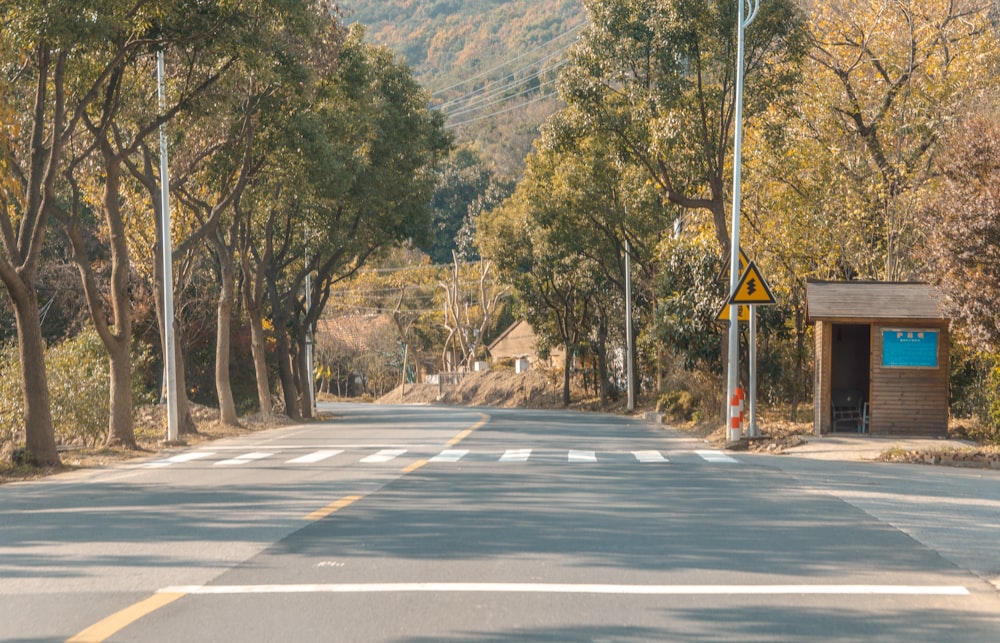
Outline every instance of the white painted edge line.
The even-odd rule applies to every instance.
[[[695,453],[703,459],[709,462],[718,463],[738,463],[739,461],[719,451],[711,450],[695,450]]]
[[[343,453],[343,450],[320,450],[312,453],[288,460],[286,464],[302,464],[315,463]]]
[[[381,463],[388,462],[406,453],[407,449],[383,449],[372,455],[367,456],[361,459],[360,462],[365,463]]]
[[[270,457],[276,454],[273,452],[251,452],[231,459],[219,461],[213,464],[216,466],[241,465],[256,460],[258,460]]]
[[[499,459],[500,462],[523,462],[528,460],[532,452],[532,449],[508,449]]]
[[[470,452],[468,449],[447,449],[442,451],[438,454],[430,458],[429,462],[457,462]]]
[[[160,589],[157,593],[204,594],[340,593],[462,592],[511,593],[613,594],[622,595],[873,595],[968,596],[971,592],[963,586],[865,585],[642,585],[511,583],[384,583],[330,584],[244,585],[217,585],[173,586]]]
[[[632,453],[638,462],[642,463],[665,462],[668,460],[658,451],[654,450],[643,450],[641,451],[633,451]]]
[[[588,462],[590,463],[597,462],[596,454],[594,451],[582,450],[569,450],[568,455],[568,462]]]

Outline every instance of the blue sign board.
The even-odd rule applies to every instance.
[[[919,367],[936,368],[938,364],[938,337],[940,333],[936,330],[914,329],[882,329],[882,336],[883,342],[882,367]]]

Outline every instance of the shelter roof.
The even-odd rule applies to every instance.
[[[833,281],[808,281],[807,286],[807,318],[810,323],[819,320],[948,320],[943,308],[943,299],[939,291],[933,285],[917,282]]]

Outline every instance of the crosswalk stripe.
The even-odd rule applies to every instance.
[[[363,463],[383,463],[388,462],[406,453],[407,449],[382,449],[376,453],[365,457],[359,461]]]
[[[275,452],[252,452],[233,458],[216,462],[214,466],[241,465],[253,461],[258,460],[272,456]]]
[[[302,464],[315,463],[343,453],[343,450],[321,450],[289,460],[285,463],[292,464]]]
[[[568,454],[568,462],[596,462],[597,460],[596,455],[594,451],[580,450],[570,450]]]
[[[161,467],[165,467],[173,464],[182,463],[199,459],[214,455],[215,452],[201,451],[185,453],[175,455],[164,459],[146,463],[142,466],[149,468]]]
[[[719,451],[711,450],[696,450],[695,453],[707,462],[716,463],[737,463],[737,460]]]
[[[466,449],[447,449],[442,451],[438,454],[430,458],[430,462],[457,462],[470,452]]]
[[[666,462],[667,460],[659,451],[653,450],[643,450],[641,451],[633,451],[632,453],[638,462],[645,463]]]
[[[530,457],[533,449],[508,449],[500,458],[499,462],[526,462]]]

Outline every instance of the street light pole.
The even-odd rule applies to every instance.
[[[741,159],[744,64],[744,29],[755,19],[759,6],[760,0],[736,0],[738,4],[736,77],[735,98],[735,131],[734,135],[733,190],[730,260],[730,296],[736,291],[740,276],[740,253]],[[739,325],[738,316],[738,305],[731,303],[729,319],[727,396],[726,400],[729,412],[726,422],[727,442],[736,442],[741,436],[739,426],[734,427],[733,416],[737,408],[734,404],[738,382]],[[745,8],[749,8],[749,16],[746,16]]]
[[[160,144],[161,223],[162,237],[163,305],[164,354],[167,414],[167,442],[174,442],[178,440],[178,414],[176,374],[175,336],[173,327],[174,315],[172,280],[172,250],[170,216],[168,159],[167,154],[167,136],[165,123],[161,123],[159,130]],[[157,74],[159,110],[161,115],[165,113],[164,60],[163,50],[158,50],[157,55]]]

